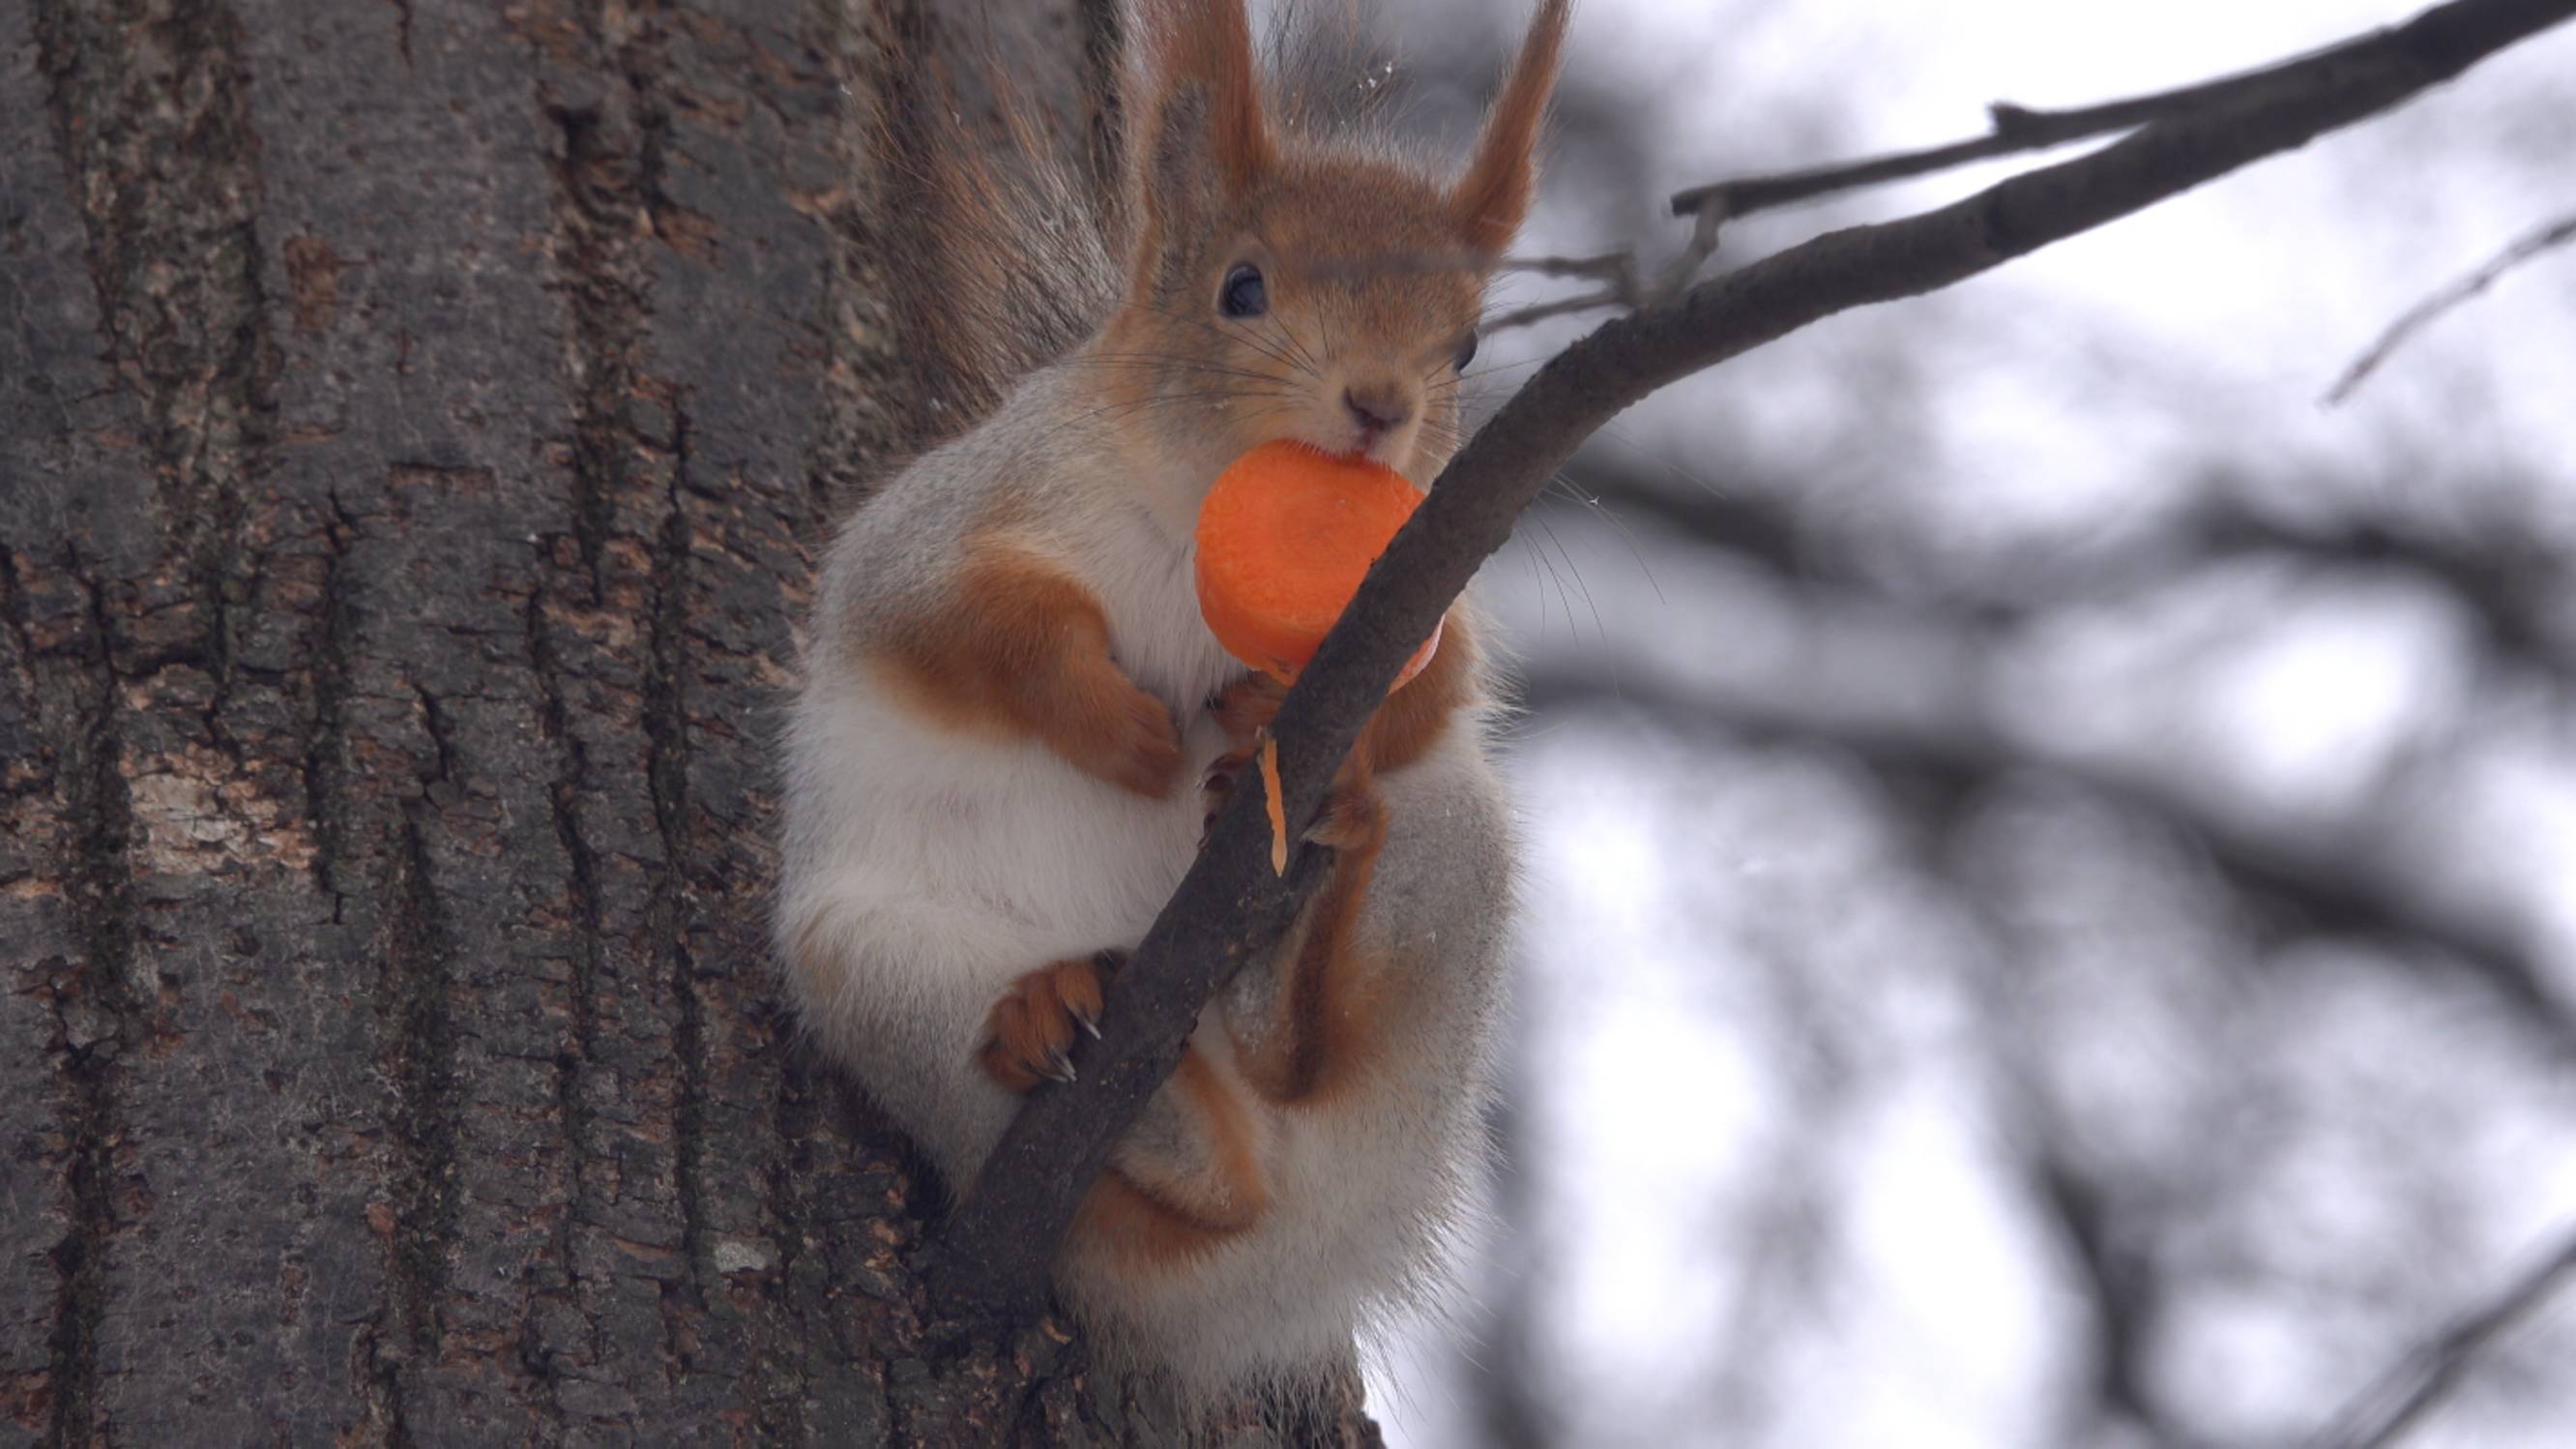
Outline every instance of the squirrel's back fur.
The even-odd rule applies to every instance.
[[[1331,46],[1287,46],[1302,68],[1261,80],[1240,0],[1139,0],[1127,10],[1120,157],[1105,167],[1005,88],[998,147],[939,106],[916,157],[907,338],[936,382],[933,444],[845,520],[825,557],[806,670],[788,736],[778,934],[788,993],[819,1042],[967,1193],[1025,1089],[1069,1069],[1066,1051],[1099,1002],[1103,963],[1138,942],[1190,864],[1210,805],[1188,781],[1222,791],[1243,767],[1279,693],[1226,656],[1198,616],[1190,524],[1218,469],[1251,446],[1284,438],[1374,459],[1427,485],[1460,441],[1456,398],[1490,266],[1527,208],[1532,150],[1565,19],[1565,0],[1545,0],[1473,156],[1454,183],[1386,145],[1354,143],[1340,96],[1302,67]],[[1105,1360],[1195,1406],[1253,1391],[1313,1395],[1348,1368],[1353,1338],[1395,1311],[1434,1307],[1483,1168],[1519,844],[1489,745],[1494,695],[1482,620],[1462,602],[1428,668],[1379,707],[1309,834],[1336,862],[1288,942],[1242,971],[1202,1014],[1181,1063],[1093,1189],[1057,1263],[1057,1284]]]

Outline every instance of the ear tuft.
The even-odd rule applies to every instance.
[[[1451,192],[1451,208],[1471,250],[1486,256],[1498,255],[1508,246],[1526,216],[1534,192],[1535,149],[1555,79],[1571,0],[1541,0],[1515,61],[1493,105],[1468,168]]]
[[[1141,157],[1168,157],[1197,147],[1173,144],[1175,138],[1162,134],[1180,124],[1203,128],[1205,161],[1216,173],[1208,178],[1231,196],[1247,192],[1273,163],[1275,154],[1243,0],[1147,0],[1134,18],[1145,27],[1145,104],[1130,112],[1142,117],[1147,135]]]

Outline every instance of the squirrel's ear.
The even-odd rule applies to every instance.
[[[1177,192],[1214,188],[1230,198],[1248,191],[1273,161],[1274,151],[1243,0],[1149,0],[1130,12],[1130,23],[1140,27],[1144,66],[1129,113],[1136,129],[1133,179],[1148,209],[1165,220],[1175,220]]]
[[[1556,74],[1571,0],[1541,0],[1515,61],[1490,112],[1468,168],[1451,192],[1451,206],[1472,250],[1485,255],[1499,254],[1510,242],[1524,220],[1532,198],[1535,168],[1534,151]]]

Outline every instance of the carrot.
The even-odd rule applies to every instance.
[[[1331,456],[1296,442],[1272,442],[1249,450],[1220,474],[1200,511],[1196,528],[1196,584],[1203,617],[1229,654],[1285,683],[1294,679],[1351,599],[1368,570],[1424,496],[1397,472],[1362,460]],[[1399,674],[1399,686],[1425,666],[1438,646],[1437,627]]]

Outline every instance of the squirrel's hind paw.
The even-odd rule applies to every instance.
[[[1360,772],[1347,771],[1328,796],[1315,822],[1305,831],[1304,840],[1345,853],[1372,851],[1383,843],[1387,826],[1386,808],[1372,778]]]
[[[985,1073],[1005,1088],[1019,1093],[1033,1089],[1042,1079],[1069,1082],[1077,1078],[1069,1056],[1077,1030],[1096,1038],[1099,1034],[1103,971],[1117,964],[1117,953],[1104,951],[1088,959],[1058,961],[1017,978],[995,1003],[988,1014],[985,1041],[977,1058]]]

